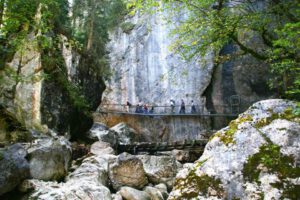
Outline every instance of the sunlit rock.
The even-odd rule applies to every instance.
[[[211,137],[209,142],[206,146],[203,154],[197,162],[191,167],[185,168],[177,174],[176,183],[168,200],[183,199],[189,199],[193,197],[201,199],[259,199],[263,196],[268,199],[279,199],[283,198],[292,199],[297,199],[299,182],[300,162],[299,156],[300,154],[300,115],[293,112],[297,105],[290,101],[277,99],[267,100],[256,103],[225,128],[217,132]]]

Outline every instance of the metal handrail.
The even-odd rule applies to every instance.
[[[180,112],[181,106],[182,105],[173,105],[175,106],[167,105],[147,105],[147,110],[144,109],[144,105],[133,105],[129,106],[125,104],[102,104],[99,108],[99,112],[122,113],[126,113],[147,114],[168,114],[172,115],[176,114],[195,114],[208,115],[212,114],[223,115],[221,114],[228,115],[234,115],[238,113],[234,113],[231,105],[215,105],[215,107],[223,107],[225,112],[223,113],[216,113],[212,111],[206,109],[205,105],[204,104],[198,105],[194,105],[195,106],[195,110],[192,111],[192,105],[185,105],[185,112]]]
[[[129,105],[126,104],[101,104],[100,107],[111,106],[124,106],[122,107],[126,106],[125,107]],[[150,107],[171,107],[171,105],[157,105],[147,104],[148,109]],[[214,105],[214,107],[230,107],[232,106],[228,104],[225,104],[221,105]],[[205,106],[205,104],[194,104],[194,106]],[[193,105],[189,104],[185,104],[185,107],[190,107]],[[137,104],[129,106],[130,107],[136,107],[140,105],[135,105]],[[176,107],[181,107],[181,105],[177,104],[178,105],[173,105]],[[140,106],[142,106],[146,105],[144,104],[142,105]]]

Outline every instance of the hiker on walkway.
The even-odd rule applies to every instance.
[[[127,112],[129,112],[132,105],[128,100],[126,103]]]
[[[170,101],[171,111],[171,113],[174,113],[175,106],[175,102],[172,98]]]
[[[183,99],[181,99],[181,104],[179,113],[181,114],[185,114],[185,104]]]
[[[139,113],[143,113],[143,107],[141,102],[140,101],[136,107],[136,111],[134,112]]]
[[[144,104],[144,109],[143,109],[145,114],[148,114],[148,108],[147,104]]]
[[[149,113],[152,114],[154,113],[154,106],[152,105],[150,110]]]
[[[193,99],[191,102],[191,113],[194,114],[196,113],[196,108],[194,104]]]

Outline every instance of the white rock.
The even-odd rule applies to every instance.
[[[122,187],[119,192],[124,199],[127,200],[151,200],[151,198],[146,192],[138,190],[133,188],[127,187]]]
[[[177,175],[177,183],[170,195],[169,200],[184,198],[188,191],[196,191],[199,195],[198,199],[209,199],[214,197],[231,199],[236,198],[245,199],[261,199],[261,195],[264,195],[266,199],[278,199],[282,198],[284,188],[277,188],[271,183],[285,182],[284,186],[288,182],[290,188],[294,184],[291,177],[285,177],[279,178],[280,172],[274,172],[267,167],[263,162],[274,162],[274,166],[278,162],[283,162],[283,156],[290,156],[294,158],[294,163],[284,164],[291,168],[299,168],[300,158],[299,160],[300,150],[299,146],[300,140],[300,130],[299,117],[294,116],[294,119],[284,119],[286,114],[290,109],[295,108],[296,104],[290,101],[275,99],[277,100],[267,100],[256,103],[252,106],[227,127],[215,133],[206,146],[203,154],[193,167],[189,166],[184,167]],[[203,181],[203,185],[208,184],[204,181],[211,180],[215,180],[217,184],[207,190],[206,193],[189,183],[187,183],[192,180]],[[255,168],[246,174],[243,173],[244,168],[248,163],[249,159],[255,155],[263,156],[257,166],[248,166]],[[280,158],[275,154],[257,154],[262,151],[261,147],[264,146],[272,152],[276,153],[275,145],[279,146],[280,150]],[[248,177],[257,169],[259,174],[258,182],[252,181]],[[219,192],[215,193],[218,189],[220,187]],[[269,167],[273,166],[271,163]]]
[[[110,144],[105,142],[100,141],[93,143],[91,146],[90,152],[95,155],[101,155],[99,156],[106,154],[110,154],[114,155],[115,153],[114,149],[110,146]]]

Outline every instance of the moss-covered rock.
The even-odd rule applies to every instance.
[[[243,123],[245,122],[249,122],[253,120],[251,116],[249,115],[245,115],[247,116],[242,116],[238,118],[235,120],[231,121],[228,127],[229,128],[224,129],[224,131],[220,131],[216,133],[213,137],[219,137],[222,142],[226,145],[228,145],[232,143],[235,144],[234,135],[238,129],[238,126]]]
[[[295,102],[276,99],[257,102],[235,120],[230,123],[229,126],[219,131],[211,138],[206,146],[203,154],[197,163],[191,169],[184,169],[178,173],[176,182],[170,199],[299,199],[300,171],[300,130],[299,115],[295,110],[297,107]]]

